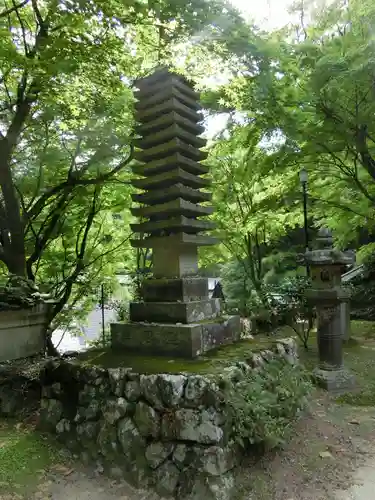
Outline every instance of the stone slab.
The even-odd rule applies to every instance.
[[[176,168],[180,168],[186,172],[197,175],[203,175],[209,173],[209,168],[194,160],[189,159],[178,153],[172,155],[146,164],[136,164],[131,167],[134,173],[144,177],[148,177],[171,171]]]
[[[139,203],[149,205],[153,205],[166,202],[174,199],[181,198],[194,203],[198,203],[212,200],[212,194],[188,187],[181,184],[177,184],[169,187],[169,188],[152,191],[140,194],[132,194],[132,200]]]
[[[175,153],[179,153],[191,159],[198,161],[204,160],[208,157],[208,153],[201,151],[197,148],[183,141],[177,137],[175,137],[167,142],[144,150],[138,151],[134,154],[135,159],[142,162],[146,162],[165,157]]]
[[[169,323],[181,323],[186,324],[200,321],[209,320],[219,317],[221,312],[221,306],[220,299],[208,299],[188,302],[134,302],[130,303],[130,320],[135,322],[140,321]]]
[[[163,67],[158,69],[151,74],[147,76],[134,80],[134,86],[140,90],[140,92],[150,92],[154,91],[155,87],[161,86],[169,83],[175,81],[180,82],[184,88],[186,92],[195,93],[193,89],[194,85],[181,75],[172,72],[168,70],[168,68]]]
[[[176,246],[174,247],[183,246],[193,246],[197,247],[202,246],[208,246],[217,244],[220,241],[216,238],[204,235],[194,234],[181,233],[165,236],[157,236],[149,237],[141,239],[131,239],[131,245],[136,248],[153,248],[169,246]]]
[[[177,216],[164,220],[152,221],[130,225],[133,232],[140,233],[159,233],[165,231],[173,233],[182,232],[195,234],[196,233],[202,231],[210,230],[215,228],[215,224],[210,221],[205,221],[189,218],[182,216]]]
[[[179,126],[178,124],[174,123],[169,126],[169,127],[159,131],[153,131],[150,133],[146,134],[141,138],[134,141],[135,146],[139,148],[144,150],[155,147],[161,144],[167,143],[172,139],[176,137],[197,148],[205,147],[206,143],[206,140],[197,136],[189,131]]]
[[[182,215],[186,217],[198,217],[212,214],[214,209],[209,206],[201,206],[179,198],[180,199],[172,200],[163,204],[132,208],[131,213],[137,217],[152,217],[153,220],[161,220],[178,215]]]
[[[47,317],[48,305],[44,304],[27,309],[4,311],[0,311],[0,362],[32,356],[40,353],[45,350],[45,332]]]
[[[223,344],[227,344],[239,340],[240,334],[240,321],[238,316],[221,318],[211,323],[205,323],[203,332],[203,325],[198,323],[185,325],[134,323],[111,323],[111,338],[112,348],[117,351],[122,349],[128,352],[135,352],[144,354],[173,356],[174,357],[194,358]]]
[[[209,292],[208,287],[208,278],[179,278],[177,279],[149,279],[144,281],[142,288],[142,297],[145,302],[174,302],[179,301],[184,302],[208,299]]]
[[[354,375],[350,373],[347,369],[343,368],[336,370],[324,370],[320,368],[316,368],[313,372],[313,377],[318,386],[330,392],[336,394],[340,394],[354,390],[356,386],[355,379]]]
[[[187,93],[180,90],[183,85],[176,85],[169,81],[163,85],[154,87],[153,91],[152,93],[139,91],[136,97],[139,101],[135,103],[135,108],[137,112],[141,112],[143,110],[152,108],[160,103],[173,98],[177,99],[180,102],[191,109],[198,111],[202,108],[198,101],[197,95],[192,96]]]
[[[130,182],[137,188],[147,190],[157,190],[170,187],[174,185],[181,184],[194,188],[200,188],[209,186],[212,182],[208,179],[205,179],[193,174],[186,172],[181,168],[176,168],[170,171],[153,176],[140,179],[134,179]]]
[[[170,112],[162,115],[158,118],[149,122],[137,125],[135,128],[137,134],[144,136],[153,132],[159,131],[164,129],[175,123],[179,125],[186,130],[196,135],[201,135],[206,130],[203,126],[198,124],[194,122],[174,111],[170,111]]]
[[[171,98],[150,109],[142,110],[137,112],[136,120],[141,123],[152,122],[159,119],[163,115],[171,112],[172,111],[176,112],[187,119],[194,123],[197,123],[203,120],[203,116],[195,110],[193,110],[186,106],[177,99],[175,98]]]

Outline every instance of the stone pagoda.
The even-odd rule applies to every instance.
[[[343,252],[333,248],[333,238],[331,232],[323,227],[319,232],[316,241],[316,249],[306,252],[305,257],[311,268],[312,287],[306,291],[307,299],[317,309],[317,335],[319,358],[319,366],[314,370],[314,375],[319,384],[329,391],[339,392],[354,388],[354,377],[343,367],[343,344],[344,336],[342,320],[342,304],[349,301],[349,293],[342,287],[341,274],[348,264],[353,264],[355,258],[353,252]]]
[[[202,120],[198,95],[184,78],[162,68],[151,75],[136,82],[137,91],[136,118],[138,123],[137,134],[142,137],[134,143],[138,149],[135,155],[137,161],[132,170],[138,177],[133,180],[133,186],[142,192],[133,195],[133,201],[139,205],[131,211],[140,221],[130,227],[139,236],[131,242],[134,247],[152,249],[153,278],[145,280],[142,293],[143,302],[130,303],[130,322],[111,324],[112,347],[152,354],[172,355],[192,358],[220,345],[238,340],[240,333],[240,322],[238,316],[222,317],[220,299],[210,299],[208,293],[208,279],[198,277],[198,246],[215,244],[216,240],[204,233],[214,227],[213,223],[202,218],[213,212],[212,207],[203,204],[211,200],[211,194],[205,190],[211,183],[204,175],[208,173],[208,167],[199,163],[207,157],[207,153],[200,150],[207,142],[199,137],[205,129],[198,123]]]

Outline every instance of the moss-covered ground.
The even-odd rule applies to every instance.
[[[3,494],[8,493],[13,495],[12,498],[28,498],[28,492],[30,492],[39,485],[48,469],[54,464],[63,460],[63,456],[61,450],[50,439],[35,431],[33,427],[8,420],[6,421],[0,421],[0,492]]]
[[[114,352],[110,348],[90,350],[80,355],[79,359],[83,362],[108,368],[115,367],[127,367],[131,368],[138,373],[177,373],[181,372],[198,373],[216,373],[226,366],[232,364],[236,361],[245,360],[250,357],[251,354],[260,350],[269,348],[273,342],[279,338],[285,338],[293,334],[292,330],[287,327],[278,330],[276,333],[270,336],[264,335],[257,336],[252,339],[244,339],[237,343],[220,347],[199,358],[189,360],[177,358],[170,358],[159,356],[146,356],[133,353],[129,353],[118,351]]]

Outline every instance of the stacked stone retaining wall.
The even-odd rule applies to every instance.
[[[218,377],[193,374],[138,374],[129,369],[119,368],[106,369],[94,366],[85,366],[75,361],[57,360],[47,361],[41,375],[42,395],[40,418],[40,427],[58,435],[62,442],[70,448],[81,452],[83,458],[94,461],[112,475],[122,477],[137,487],[154,489],[160,496],[188,500],[223,500],[230,499],[234,490],[234,471],[241,459],[241,451],[236,444],[226,406],[223,400]],[[297,350],[294,340],[289,339],[276,342],[272,348],[253,355],[245,362],[239,362],[228,368],[219,377],[234,381],[240,372],[261,369],[270,359],[280,357],[294,364],[297,360]]]

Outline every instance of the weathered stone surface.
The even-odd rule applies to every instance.
[[[89,405],[94,399],[98,400],[102,400],[108,396],[108,387],[105,385],[100,385],[96,386],[89,384],[85,384],[83,388],[79,394],[79,404],[83,406]]]
[[[141,435],[145,437],[150,437],[157,438],[160,433],[160,417],[156,411],[152,407],[141,401],[136,404],[134,420]]]
[[[207,476],[204,474],[195,474],[192,470],[188,470],[180,478],[178,496],[179,500],[232,500],[235,484],[233,474],[229,472],[220,476]]]
[[[156,409],[163,409],[164,405],[163,406],[158,380],[159,376],[154,374],[150,375],[140,375],[140,385],[141,393],[146,400]]]
[[[188,378],[182,375],[165,374],[161,374],[158,379],[158,383],[163,403],[168,407],[174,407],[178,406],[181,402],[183,397],[185,384],[187,379]]]
[[[182,323],[187,324],[215,318],[219,316],[221,311],[220,303],[220,299],[206,299],[206,300],[183,302],[154,302],[150,303],[134,302],[130,304],[130,315],[131,321],[140,321],[174,323]]]
[[[87,407],[83,406],[77,407],[77,412],[74,421],[77,423],[81,423],[85,421],[90,421],[99,419],[101,414],[101,410],[100,406],[99,401],[93,399]]]
[[[151,468],[155,469],[161,465],[174,451],[175,445],[170,443],[154,442],[147,446],[145,455],[148,462]]]
[[[137,402],[139,399],[141,394],[141,390],[139,376],[137,379],[128,381],[125,386],[124,393],[127,400],[131,402]]]
[[[109,368],[108,371],[109,378],[111,390],[116,396],[123,396],[124,392],[124,389],[126,381],[127,374],[129,371],[129,369],[123,368]]]
[[[217,446],[212,446],[208,448],[201,449],[200,459],[201,469],[208,474],[214,476],[219,476],[233,469],[237,464],[237,458],[239,454],[239,450],[232,444],[223,447]]]
[[[56,426],[61,419],[63,414],[63,405],[61,401],[54,399],[42,399],[39,419],[39,426],[45,429],[55,430]]]
[[[166,439],[188,441],[206,444],[216,444],[221,442],[224,436],[223,430],[217,423],[218,416],[216,412],[200,411],[189,409],[182,409],[162,416],[162,437]]]
[[[149,279],[144,281],[142,288],[142,296],[145,302],[158,302],[162,301],[167,302],[183,301],[185,302],[204,299],[208,298],[208,278],[184,278],[166,279]]]
[[[249,362],[253,368],[258,368],[263,367],[265,362],[261,354],[253,354],[250,359]],[[285,350],[284,353],[285,355]]]
[[[131,410],[131,405],[125,398],[121,397],[116,399],[110,400],[107,401],[103,414],[105,420],[110,424],[114,424],[123,417]]]
[[[68,433],[71,431],[71,424],[69,420],[67,419],[61,419],[56,426],[56,430],[57,434],[61,434]]]
[[[85,423],[78,424],[76,427],[77,438],[82,442],[95,443],[96,441],[99,430],[99,423],[97,422],[83,422]]]
[[[146,440],[142,437],[139,431],[131,419],[126,417],[120,421],[118,425],[117,432],[118,439],[121,445],[124,455],[128,457],[135,457],[140,456],[144,457],[145,453],[146,444]]]
[[[184,399],[185,399],[184,403],[189,406],[193,407],[197,407],[203,404],[204,397],[208,389],[208,383],[207,378],[200,375],[194,375],[188,377],[187,383],[185,389]]]
[[[107,459],[111,459],[113,456],[117,456],[121,451],[117,437],[117,430],[115,426],[104,421],[102,421],[100,426],[100,430],[98,434],[97,441],[97,445],[99,450]]]
[[[180,472],[178,468],[170,461],[168,461],[163,464],[157,469],[155,474],[156,478],[156,483],[155,488],[158,494],[164,497],[169,497],[173,495],[176,489],[178,483]]]

